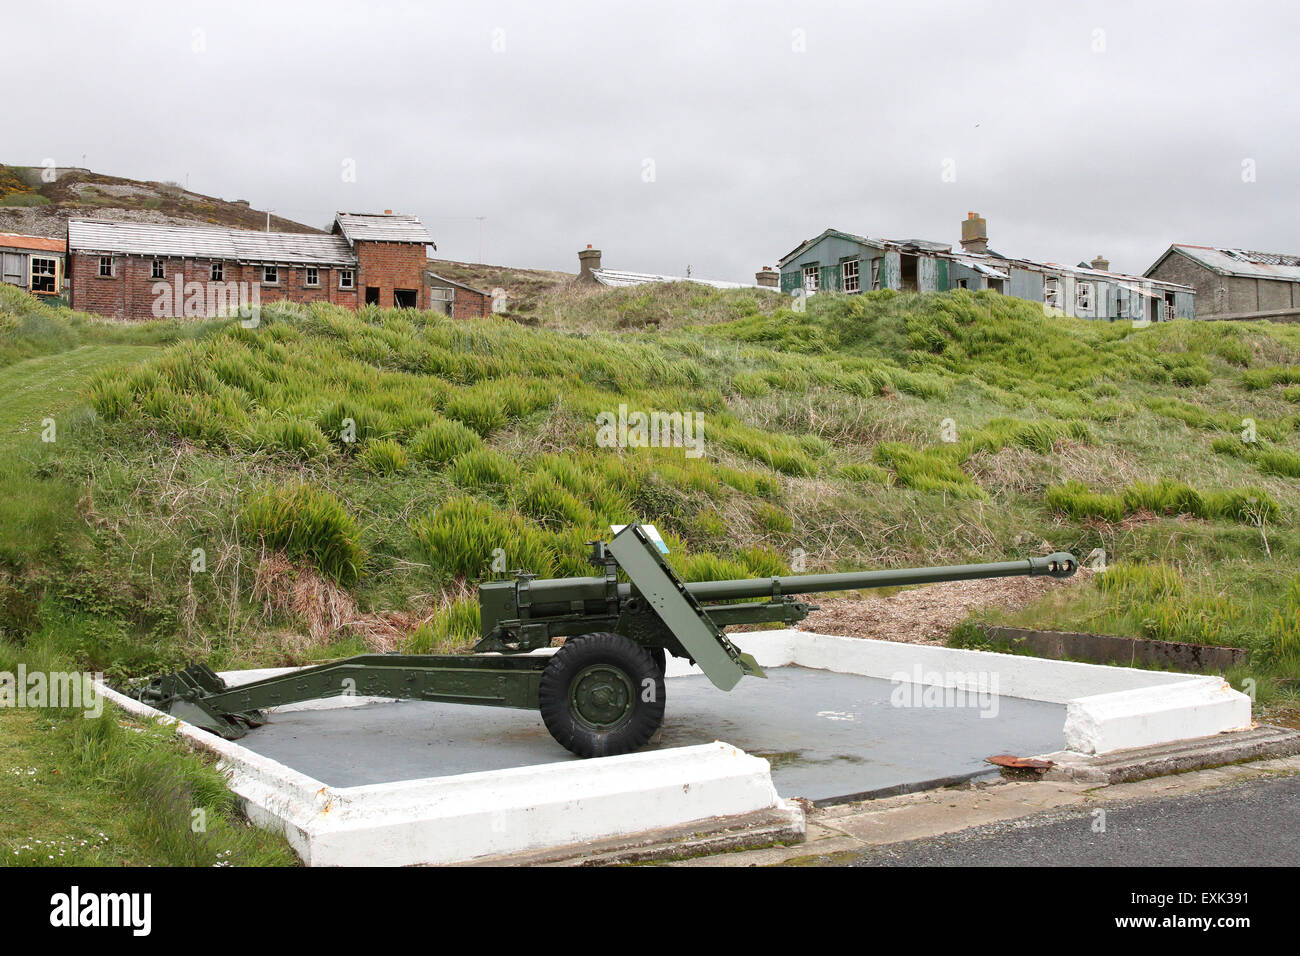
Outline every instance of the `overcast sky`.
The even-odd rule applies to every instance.
[[[872,236],[956,241],[968,209],[988,218],[991,247],[1005,254],[1072,263],[1104,253],[1118,270],[1142,272],[1174,240],[1300,253],[1300,129],[1295,106],[1300,5],[1290,3],[806,2],[639,2],[277,3],[32,3],[5,6],[0,77],[10,109],[0,132],[0,162],[35,166],[47,159],[131,178],[171,181],[321,227],[339,210],[412,212],[424,218],[444,258],[478,260],[481,216],[485,261],[576,272],[576,250],[590,243],[603,250],[606,267],[743,280],[828,226]]]

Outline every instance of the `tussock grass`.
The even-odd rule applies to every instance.
[[[1135,483],[1117,493],[1102,493],[1090,491],[1085,485],[1073,482],[1047,489],[1045,499],[1049,506],[1079,520],[1098,518],[1114,523],[1143,510],[1172,516],[1187,515],[1208,520],[1220,519],[1258,524],[1275,518],[1280,512],[1279,504],[1265,491],[1256,487],[1224,490],[1200,491],[1180,482],[1162,479],[1154,483]]]
[[[265,549],[282,551],[289,556],[306,558],[321,572],[341,584],[348,585],[356,581],[365,559],[356,522],[339,499],[327,491],[302,481],[285,486],[264,488],[253,493],[239,512],[241,535]]]
[[[458,322],[433,313],[268,305],[256,330],[223,321],[134,332],[18,303],[8,327],[0,320],[0,354],[64,354],[101,336],[154,337],[168,346],[141,363],[86,381],[80,422],[62,442],[9,464],[14,505],[0,514],[23,540],[0,543],[0,566],[38,620],[46,599],[115,618],[124,637],[88,639],[86,651],[130,670],[148,665],[125,647],[272,664],[283,645],[272,634],[302,626],[290,608],[266,609],[251,589],[263,549],[280,548],[346,587],[360,614],[400,608],[414,620],[429,618],[427,647],[449,647],[467,631],[447,603],[503,566],[546,574],[588,574],[585,542],[628,520],[653,521],[666,533],[685,576],[776,574],[796,547],[806,551],[810,570],[992,560],[1033,550],[1102,548],[1126,565],[1177,564],[1190,608],[1225,600],[1261,643],[1277,608],[1276,568],[1300,557],[1294,468],[1299,424],[1290,369],[1300,362],[1300,329],[1259,323],[1166,323],[1142,331],[1120,324],[1045,319],[1034,305],[991,293],[818,295],[799,313],[775,293],[722,292],[684,285],[623,290],[558,290],[526,326],[502,317]],[[620,407],[702,415],[705,445],[698,459],[677,448],[607,448],[596,445],[595,417]],[[1039,608],[1037,625],[1089,614],[1131,633],[1145,633],[1116,592],[1089,589],[1075,604]],[[1253,420],[1262,444],[1242,455],[1225,450]],[[209,570],[190,573],[187,558],[196,545],[208,550]],[[59,504],[47,513],[27,506],[40,494]],[[1193,632],[1194,622],[1170,619],[1164,630]],[[39,548],[24,527],[49,524]],[[946,420],[956,423],[956,441],[940,440]]]

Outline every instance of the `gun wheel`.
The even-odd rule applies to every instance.
[[[564,747],[580,757],[609,756],[635,751],[646,743],[662,723],[665,699],[663,672],[649,651],[630,639],[616,633],[600,632],[566,640],[543,671],[539,688],[540,712],[549,732]]]

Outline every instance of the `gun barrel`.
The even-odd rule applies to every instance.
[[[1058,578],[1070,577],[1077,568],[1077,559],[1070,553],[1056,553],[1045,557],[1033,557],[1014,561],[940,567],[805,575],[752,579],[687,583],[687,587],[696,599],[703,602],[739,600],[769,596],[775,594],[800,594],[913,585],[939,582],[1020,576],[1048,575]]]
[[[1018,576],[1048,575],[1059,578],[1069,577],[1077,569],[1077,559],[1070,553],[1056,553],[1051,555],[1005,562],[925,568],[805,575],[687,583],[686,587],[697,600],[703,602],[733,601],[765,597],[777,594],[801,594],[913,585],[949,581]],[[529,585],[534,614],[561,613],[571,608],[574,601],[599,601],[605,598],[607,585],[603,577],[532,580]],[[624,600],[631,595],[631,587],[624,582],[618,586],[619,597]]]

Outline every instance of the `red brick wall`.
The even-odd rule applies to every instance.
[[[492,312],[492,299],[490,295],[471,292],[462,288],[456,288],[453,303],[452,317],[457,319],[489,316]]]
[[[153,287],[160,281],[168,283],[174,301],[176,276],[182,277],[181,303],[171,302],[172,314],[183,315],[186,294],[184,283],[199,282],[206,288],[211,279],[211,264],[208,260],[164,259],[164,280],[153,279],[152,273],[153,257],[115,256],[115,277],[99,278],[99,255],[77,252],[72,255],[68,273],[71,282],[70,303],[72,308],[107,316],[136,320],[155,319],[154,307],[159,298]],[[325,300],[355,310],[358,300],[357,290],[338,289],[338,270],[324,267],[318,269],[319,286],[307,287],[305,268],[280,266],[277,285],[265,285],[261,266],[224,262],[223,282],[257,284],[261,304],[284,300],[306,303]],[[359,279],[354,269],[354,284],[359,286]]]
[[[394,289],[416,290],[417,294],[416,308],[425,309],[430,307],[429,294],[424,272],[427,261],[424,245],[415,243],[395,243],[359,241],[353,246],[359,261],[358,279],[359,301],[363,302],[366,287],[377,287],[379,291],[379,307],[394,308]]]

